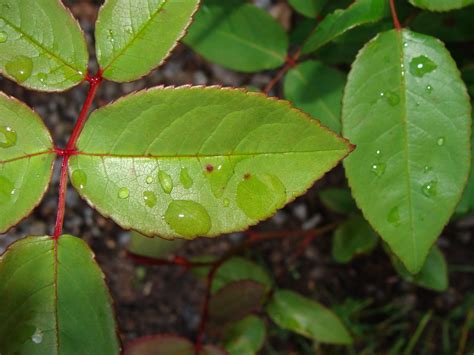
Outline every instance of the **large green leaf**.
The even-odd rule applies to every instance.
[[[250,315],[226,329],[224,335],[224,339],[225,347],[229,354],[230,355],[254,355],[263,347],[266,336],[266,327],[264,321],[256,316]]]
[[[297,11],[302,14],[306,16],[314,18],[320,15],[321,11],[328,1],[329,0],[289,0],[289,4]]]
[[[281,25],[263,10],[251,4],[246,4],[240,0],[206,0],[196,15],[194,23],[190,28],[188,34],[183,41],[208,60],[234,70],[245,72],[253,72],[275,68],[283,64],[286,58],[288,43],[287,35]]]
[[[120,349],[110,296],[104,281],[104,276],[96,263],[92,252],[84,241],[64,234],[56,243],[51,237],[29,237],[14,243],[0,259],[0,353],[5,354],[26,354],[30,355],[59,354],[118,354]]]
[[[88,54],[85,39],[78,25],[71,15],[65,8],[60,1],[54,0],[0,0],[0,72],[24,87],[44,91],[62,91],[78,84],[84,79],[87,70]]]
[[[337,133],[341,131],[341,103],[346,79],[343,73],[335,69],[326,66],[316,61],[307,61],[290,70],[285,78],[284,87],[285,98],[291,101],[297,107],[303,110]]]
[[[381,34],[366,45],[357,58],[349,77],[343,104],[343,130],[345,135],[357,145],[357,149],[345,163],[346,172],[356,201],[370,223],[400,258],[411,272],[417,272],[423,265],[428,252],[452,213],[460,198],[469,173],[470,158],[471,109],[466,89],[454,62],[442,44],[434,38],[405,30],[401,31],[392,30]]]
[[[96,44],[98,60],[104,77],[112,81],[125,82],[135,80],[145,75],[164,61],[179,40],[184,34],[199,3],[199,0],[187,0],[183,1],[169,0],[107,0],[100,11],[96,26]]]
[[[132,95],[93,113],[88,121],[78,142],[79,155],[71,158],[70,166],[73,183],[84,197],[103,214],[111,217],[124,228],[133,228],[147,235],[159,235],[166,238],[178,237],[215,236],[224,233],[243,229],[267,217],[302,193],[349,152],[350,144],[334,135],[300,112],[291,108],[287,102],[270,99],[261,94],[231,89],[182,87],[178,88],[157,88]]]
[[[429,10],[434,11],[448,11],[468,6],[474,4],[474,0],[409,0],[411,4],[418,7]]]
[[[289,290],[277,290],[274,294],[266,309],[271,319],[279,326],[323,343],[344,344],[351,344],[352,338],[339,318],[330,310],[318,303]]]
[[[305,54],[311,53],[347,31],[357,26],[381,20],[388,14],[389,8],[388,1],[384,0],[357,0],[346,9],[339,9],[326,17],[316,28],[302,47],[302,53]]]
[[[55,156],[53,145],[50,134],[40,118],[27,107],[15,99],[0,94],[0,221],[0,233],[4,232],[28,215],[31,211],[40,201],[46,190],[52,175],[52,166]]]

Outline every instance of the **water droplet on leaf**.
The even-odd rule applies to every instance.
[[[389,212],[389,213],[387,216],[387,221],[392,224],[396,226],[400,225],[400,218],[399,207],[393,207]]]
[[[107,36],[109,41],[113,43],[115,42],[114,34],[113,30],[109,29],[108,32],[108,36]]]
[[[4,31],[0,31],[0,43],[5,43],[8,39],[8,34]]]
[[[162,170],[161,169],[158,173],[158,180],[161,187],[165,193],[169,194],[172,192],[174,185],[173,186],[173,181],[170,175],[166,172]]]
[[[157,203],[157,198],[154,192],[150,191],[146,191],[143,193],[143,197],[146,205],[151,208],[155,207]]]
[[[36,329],[34,333],[31,338],[32,341],[36,344],[38,344],[42,343],[43,339],[43,333],[40,329]]]
[[[432,170],[433,169],[429,166],[427,164],[424,168],[424,172],[426,173]]]
[[[20,83],[24,82],[26,80],[31,76],[33,68],[33,63],[31,59],[25,56],[21,55],[14,58],[5,65],[6,72]]]
[[[152,184],[153,182],[153,177],[151,176],[147,176],[146,181],[147,184]]]
[[[373,173],[378,176],[382,176],[384,174],[385,170],[385,164],[383,163],[374,163],[371,165],[371,169],[372,173]]]
[[[2,205],[8,203],[12,198],[12,197],[15,192],[15,188],[12,182],[6,178],[2,176],[0,176],[0,205]]]
[[[227,158],[221,158],[219,159],[213,159],[213,164],[207,164],[205,176],[208,181],[213,194],[216,198],[220,198],[224,193],[229,181],[233,174],[233,169],[229,159]],[[211,171],[207,168],[212,165],[214,167]]]
[[[171,202],[166,211],[164,216],[165,220],[175,232],[184,237],[194,237],[206,235],[209,231],[211,227],[211,219],[206,209],[200,204],[194,201],[186,200],[176,200]]]
[[[431,181],[427,183],[422,186],[422,191],[425,196],[430,197],[435,197],[437,194],[437,181],[431,180],[433,181]]]
[[[3,148],[9,148],[15,146],[17,142],[17,134],[11,127],[5,126],[0,126],[0,147]]]
[[[381,156],[382,155],[382,151],[378,149],[377,151],[376,149],[376,154],[377,156]]]
[[[437,140],[437,145],[439,146],[443,146],[445,142],[445,138],[443,137],[439,137]]]
[[[429,58],[426,56],[422,55],[412,59],[410,63],[410,73],[415,76],[418,77],[422,77],[427,74],[437,69],[437,64],[434,62]]]
[[[87,185],[87,177],[86,173],[82,170],[80,169],[76,169],[72,174],[72,185],[81,190]]]
[[[432,93],[433,89],[434,88],[430,85],[428,85],[425,87],[425,91],[428,93]]]
[[[186,168],[182,168],[180,172],[180,181],[184,188],[187,189],[191,188],[193,185],[193,180],[189,174],[188,169]]]
[[[226,197],[223,201],[224,207],[229,207],[230,203],[230,200],[227,198]]]
[[[128,188],[124,187],[123,187],[119,189],[118,193],[118,197],[121,199],[127,199],[129,197],[130,193]]]
[[[48,74],[43,73],[39,73],[38,76],[38,78],[43,87],[47,86],[46,85],[46,82],[48,78],[47,75]]]
[[[385,93],[385,96],[388,102],[391,106],[395,106],[399,104],[400,102],[400,96],[394,92],[389,91]]]

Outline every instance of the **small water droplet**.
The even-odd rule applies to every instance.
[[[226,158],[214,158],[211,162],[205,165],[205,173],[204,175],[209,183],[211,190],[213,194],[216,198],[221,198],[226,190],[228,183],[230,179],[234,173],[230,159]],[[212,169],[209,169],[209,165],[213,167]]]
[[[427,165],[423,167],[425,168],[422,170],[426,173],[427,173],[433,169],[429,166]]]
[[[376,154],[377,156],[381,156],[382,155],[382,151],[378,149],[377,151],[376,149]]]
[[[425,91],[430,94],[431,92],[432,94],[433,89],[434,88],[430,85],[428,85],[425,87]]]
[[[32,341],[36,344],[38,344],[42,343],[43,339],[43,333],[40,329],[36,329],[34,333],[31,338]]]
[[[182,168],[180,172],[180,181],[184,188],[187,189],[191,188],[193,185],[193,180],[189,174],[188,169],[186,168]]]
[[[394,92],[390,91],[389,91],[385,93],[385,96],[388,102],[391,106],[395,106],[399,104],[400,102],[400,96]]]
[[[372,173],[373,173],[378,176],[382,176],[384,174],[385,170],[385,164],[383,163],[374,163],[371,165],[371,169]]]
[[[443,137],[439,137],[437,140],[437,145],[439,146],[443,146],[445,142],[445,138]]]
[[[11,200],[15,190],[15,188],[13,184],[10,180],[3,176],[0,176],[0,205],[6,204],[7,203]]]
[[[404,46],[405,48],[408,47],[408,43],[406,42],[404,42],[403,44],[403,48]]]
[[[161,169],[158,173],[158,180],[161,187],[165,193],[170,194],[171,194],[172,191],[174,186],[173,183],[173,181],[170,175],[166,172],[162,170]]]
[[[80,169],[76,169],[72,174],[72,185],[81,190],[87,185],[87,177],[86,173],[82,170]]]
[[[437,194],[437,181],[433,180],[427,183],[422,186],[422,191],[425,196],[430,197],[435,197]]]
[[[47,78],[48,80],[47,74],[43,73],[39,73],[38,75],[38,79],[44,88],[46,86]]]
[[[194,237],[206,235],[209,231],[211,227],[211,219],[206,209],[200,204],[194,201],[186,200],[176,200],[171,202],[166,211],[164,217],[165,220],[175,232],[185,237]]]
[[[0,43],[5,43],[8,39],[8,34],[4,31],[0,31]]]
[[[24,82],[26,80],[31,76],[33,68],[33,63],[31,59],[25,56],[21,55],[14,58],[5,65],[6,72],[20,83]]]
[[[11,127],[7,126],[0,126],[0,148],[9,148],[15,146],[17,142],[17,134]]]
[[[155,207],[157,203],[157,198],[154,192],[150,191],[146,191],[143,193],[143,197],[146,205],[151,208]]]
[[[151,176],[147,176],[146,179],[146,183],[148,184],[152,184],[153,182],[153,177]]]
[[[110,29],[109,28],[107,37],[109,41],[113,43],[115,42],[114,33],[112,29]]]
[[[396,226],[400,225],[400,216],[399,207],[393,207],[389,212],[387,216],[387,221],[392,224]]]
[[[412,59],[410,63],[410,73],[415,76],[418,77],[422,77],[427,74],[437,69],[437,64],[434,62],[429,58],[426,56],[422,55]]]
[[[224,198],[223,202],[224,206],[225,207],[229,207],[230,204],[230,200],[228,198]]]
[[[129,197],[130,193],[128,188],[124,187],[123,187],[119,189],[118,193],[118,197],[121,199],[127,199]]]
[[[384,97],[385,95],[384,91],[383,93],[382,91],[380,94],[381,97]]]

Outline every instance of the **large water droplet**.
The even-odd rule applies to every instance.
[[[400,216],[399,207],[393,207],[389,212],[387,216],[387,221],[392,224],[396,226],[400,225]]]
[[[2,205],[8,203],[12,198],[12,197],[15,193],[15,188],[12,182],[5,177],[1,176],[0,177],[0,205]]]
[[[187,189],[191,188],[193,185],[193,180],[189,174],[188,169],[186,168],[182,168],[180,174],[180,181],[184,188]]]
[[[7,126],[0,126],[0,147],[3,148],[9,148],[15,146],[17,142],[17,134],[11,127]]]
[[[422,191],[425,196],[430,197],[435,197],[437,194],[437,181],[433,180],[432,180],[422,186]]]
[[[87,177],[86,173],[82,170],[80,169],[76,169],[72,174],[72,185],[81,190],[87,185]]]
[[[437,69],[437,64],[434,62],[429,58],[426,56],[422,55],[412,59],[410,63],[410,73],[415,76],[418,77],[422,77],[427,74]]]
[[[439,146],[443,146],[445,142],[445,138],[443,137],[439,137],[437,140],[437,145]]]
[[[8,34],[4,31],[0,31],[0,43],[5,43],[8,39]]]
[[[211,227],[211,219],[206,209],[200,204],[196,202],[187,200],[176,200],[171,202],[166,211],[164,216],[165,220],[175,232],[184,237],[194,237],[206,235],[209,231]]]
[[[146,205],[151,208],[155,207],[157,203],[157,198],[155,193],[151,191],[146,191],[143,193],[143,197]]]
[[[385,170],[385,164],[383,163],[373,163],[371,166],[371,172],[378,176],[382,176],[384,174]]]
[[[233,168],[229,158],[222,158],[218,159],[213,159],[211,164],[206,164],[204,173],[209,183],[211,190],[216,198],[220,198],[224,193],[229,181],[233,174]]]
[[[118,193],[118,197],[121,199],[127,199],[129,197],[130,193],[129,189],[125,187],[123,187],[119,189]]]
[[[26,80],[31,76],[33,68],[33,63],[31,59],[25,56],[21,55],[14,58],[5,65],[6,72],[20,83],[24,82]]]
[[[166,172],[162,170],[161,169],[158,173],[158,180],[160,185],[162,189],[165,193],[169,194],[172,192],[174,185],[173,186],[173,181],[170,175]]]
[[[36,329],[34,333],[31,338],[32,341],[36,344],[38,344],[42,343],[43,339],[43,333],[40,329]]]
[[[284,205],[286,198],[286,191],[285,187],[279,178],[273,175],[267,174],[259,174],[255,175],[246,175],[242,181],[238,184],[237,191],[237,205],[249,218],[259,220],[267,217]]]

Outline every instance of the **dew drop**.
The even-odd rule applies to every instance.
[[[109,41],[113,43],[115,42],[114,33],[112,29],[109,29],[108,32],[108,36],[107,36]]]
[[[230,200],[228,198],[224,198],[223,202],[224,206],[225,207],[229,207],[230,204]]]
[[[429,166],[427,165],[423,167],[425,168],[423,169],[424,173],[427,173],[433,169]]]
[[[150,191],[146,191],[143,193],[143,197],[146,205],[151,208],[155,207],[157,203],[157,198],[154,192]]]
[[[15,188],[12,182],[6,178],[2,176],[0,176],[0,205],[2,205],[8,203],[12,198],[15,192]]]
[[[5,65],[6,72],[20,83],[24,82],[26,80],[31,76],[33,68],[33,63],[31,59],[25,56],[21,55],[14,58]]]
[[[47,74],[43,73],[39,73],[38,75],[38,79],[44,88],[46,86],[47,78],[48,80]]]
[[[148,184],[152,184],[153,182],[153,177],[151,176],[147,176],[146,179],[146,183]]]
[[[381,176],[384,174],[385,170],[385,164],[383,163],[373,163],[371,166],[371,172],[380,177]]]
[[[188,200],[175,200],[170,203],[165,213],[164,218],[171,228],[180,235],[186,237],[194,237],[206,235],[209,231],[211,227],[211,219],[206,209],[200,204],[196,202]]]
[[[377,151],[376,149],[376,156],[381,156],[382,155],[382,151],[378,149]]]
[[[437,145],[439,146],[443,146],[445,142],[445,138],[443,137],[439,137],[437,140]]]
[[[118,193],[118,197],[121,199],[125,199],[129,198],[130,193],[128,188],[124,187],[123,187],[119,189]]]
[[[158,173],[158,180],[161,187],[164,192],[168,194],[171,194],[172,191],[174,186],[173,183],[173,181],[170,175],[166,172],[162,170],[161,169]]]
[[[238,184],[237,191],[237,205],[249,218],[259,220],[269,216],[279,208],[283,206],[286,200],[286,191],[285,187],[279,178],[273,175],[267,174],[252,174],[246,180],[245,178]]]
[[[234,173],[232,166],[228,158],[222,158],[218,159],[213,159],[212,164],[207,164],[206,169],[205,176],[210,186],[211,190],[213,194],[216,198],[221,198],[223,195],[230,179]],[[213,170],[208,169],[209,165],[213,167]]]
[[[190,189],[193,185],[193,180],[189,174],[188,169],[186,168],[182,168],[180,172],[180,181],[184,188],[186,189]]]
[[[393,92],[389,91],[385,93],[385,96],[388,102],[391,106],[395,106],[399,104],[400,102],[400,96]]]
[[[87,177],[86,173],[82,170],[80,169],[76,169],[72,174],[72,185],[81,190],[83,190],[87,184]]]
[[[393,207],[389,212],[387,216],[387,221],[392,224],[396,226],[400,225],[400,216],[399,207]]]
[[[410,73],[415,76],[418,77],[422,77],[427,74],[437,69],[437,64],[434,62],[429,58],[426,56],[422,55],[412,59],[410,63]]]
[[[9,148],[15,146],[17,142],[17,134],[11,127],[7,126],[0,126],[0,148]]]
[[[382,91],[380,94],[380,97],[384,97],[385,95],[384,91],[383,93]]]
[[[36,329],[34,333],[31,338],[32,341],[36,344],[38,344],[42,343],[43,339],[43,333],[40,329]]]
[[[425,87],[425,91],[430,94],[431,92],[432,94],[433,89],[434,88],[430,85],[428,85]]]
[[[433,180],[427,183],[422,186],[422,191],[425,196],[430,197],[435,197],[437,194],[437,181]]]
[[[0,43],[5,43],[8,39],[8,34],[4,31],[0,31]]]
[[[403,44],[403,48],[404,46],[405,48],[408,47],[408,43],[406,42],[404,42]]]

